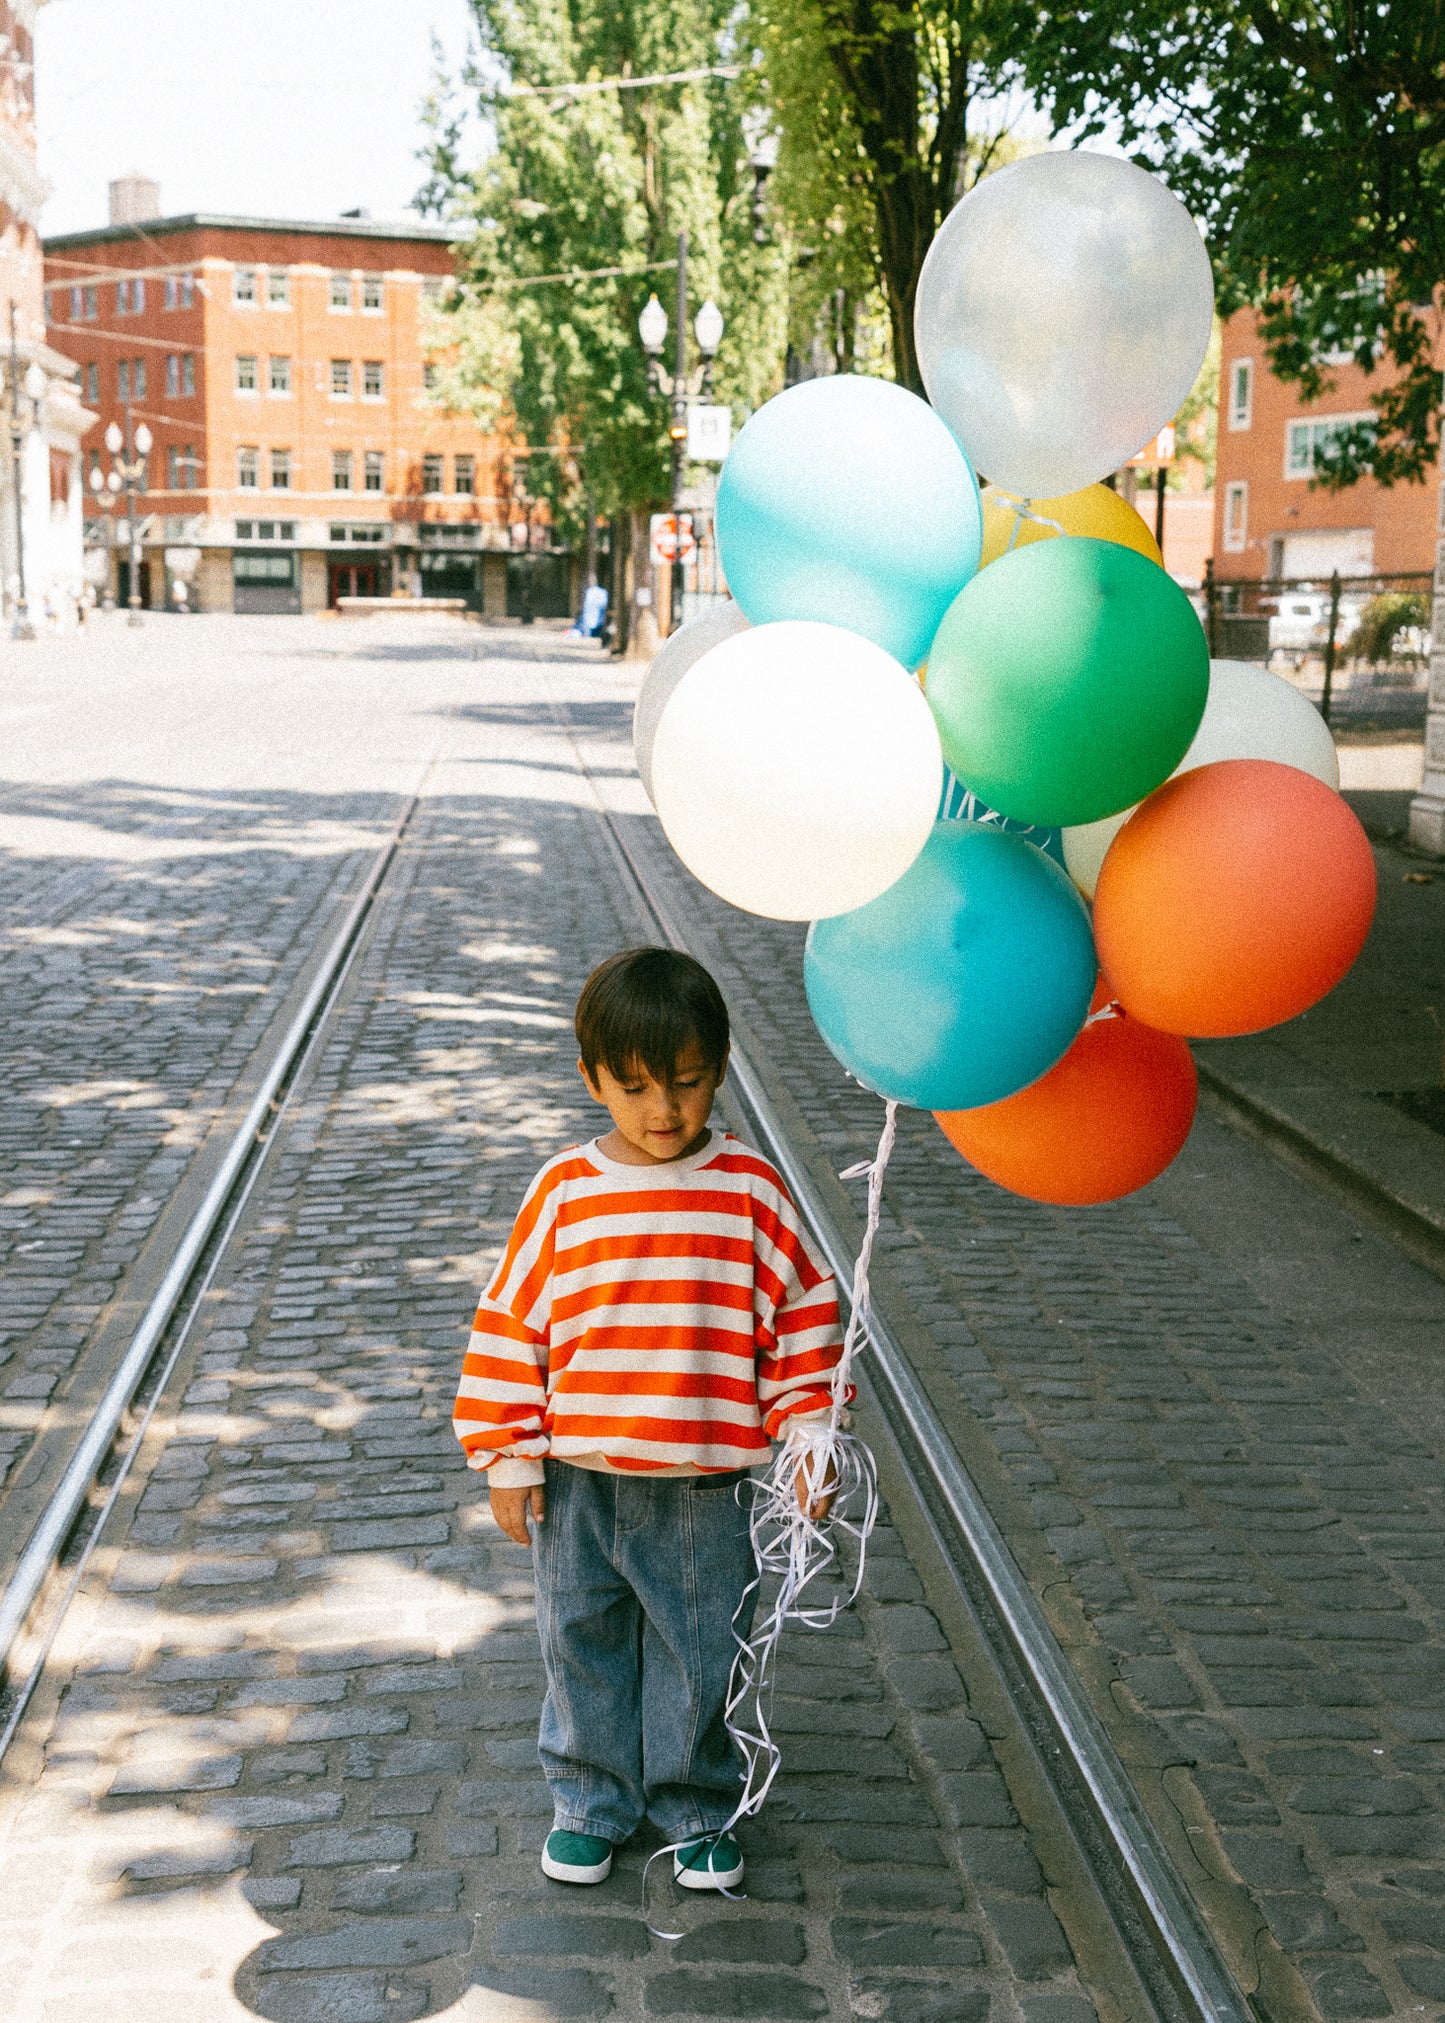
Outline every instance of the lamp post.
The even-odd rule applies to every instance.
[[[687,366],[687,233],[681,232],[678,239],[674,370],[669,374],[660,362],[668,331],[668,316],[654,293],[639,316],[639,335],[648,358],[649,378],[654,391],[672,399],[672,417],[668,430],[672,451],[671,500],[674,545],[671,572],[669,631],[677,629],[681,621],[684,581],[680,518],[687,439],[687,406],[690,395],[710,391],[712,366],[724,332],[724,320],[716,303],[709,297],[697,314],[693,330],[701,365],[690,377]]]
[[[128,626],[142,626],[140,584],[141,548],[136,516],[136,492],[144,488],[145,463],[153,444],[152,433],[143,421],[133,427],[129,402],[125,405],[125,429],[113,421],[106,429],[104,441],[113,461],[112,470],[102,482],[112,494],[123,488],[126,495],[129,547]],[[99,471],[92,471],[91,487],[100,493]]]
[[[105,518],[102,523],[105,529],[105,544],[108,555],[115,550],[114,527],[111,517],[122,482],[118,471],[113,468],[107,475],[97,465],[92,466],[89,475],[90,487]],[[111,583],[108,566],[102,597],[102,610],[115,609],[115,595]]]
[[[12,639],[33,640],[36,636],[29,614],[26,589],[23,514],[23,453],[26,431],[39,423],[47,386],[46,373],[33,360],[21,379],[19,363],[16,303],[10,302],[9,403],[16,546],[16,596],[11,628]],[[26,401],[22,407],[22,390]]]

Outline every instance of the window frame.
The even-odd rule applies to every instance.
[[[266,283],[266,307],[271,310],[289,311],[292,305],[291,296],[291,277],[289,269],[268,269]]]
[[[196,395],[196,387],[195,354],[191,351],[181,354],[181,398],[190,398]]]
[[[292,380],[292,360],[289,354],[269,354],[267,364],[267,385],[266,390],[268,398],[291,398],[293,393]]]
[[[255,267],[238,267],[233,270],[233,286],[232,301],[234,307],[253,310],[259,307],[259,269]],[[244,292],[248,283],[250,293]]]
[[[260,450],[258,445],[237,446],[237,490],[260,491]]]
[[[444,495],[445,481],[445,459],[442,452],[424,453],[422,460],[421,489],[424,496]],[[434,475],[437,482],[429,482]]]
[[[1288,419],[1285,426],[1283,472],[1285,480],[1291,482],[1308,481],[1314,476],[1317,445],[1316,438],[1320,431],[1337,430],[1366,423],[1377,424],[1379,417],[1372,411],[1357,411],[1339,414],[1294,416]],[[1295,444],[1300,430],[1306,431],[1307,461],[1298,463],[1295,453]]]
[[[98,284],[85,284],[83,290],[84,312],[83,320],[95,321],[99,315],[98,304],[99,289]]]
[[[385,362],[381,360],[369,359],[362,361],[362,370],[361,399],[373,401],[384,401],[386,397],[385,388]],[[374,377],[375,383],[374,388],[371,383]]]
[[[1242,553],[1246,550],[1248,535],[1248,480],[1229,480],[1225,485],[1221,534],[1222,548],[1225,553]]]
[[[368,450],[363,453],[363,491],[374,495],[385,493],[385,451]]]
[[[181,370],[179,354],[166,354],[166,397],[171,400],[180,398],[180,378]]]
[[[1228,429],[1232,432],[1242,432],[1251,429],[1255,370],[1255,361],[1248,356],[1231,361],[1228,372]]]
[[[361,276],[361,314],[380,315],[385,314],[385,278],[382,273],[370,272],[363,272]],[[368,295],[374,292],[375,300],[368,300]]]
[[[333,449],[331,453],[332,471],[332,493],[351,495],[354,491],[354,455],[350,449]]]
[[[85,398],[89,403],[98,404],[100,399],[100,367],[98,361],[88,361],[85,367],[86,378],[85,383]]]
[[[291,448],[282,446],[269,448],[269,489],[290,491],[292,487],[291,480],[293,472],[292,453]]]
[[[332,358],[330,362],[330,385],[329,398],[336,400],[349,400],[353,398],[354,360]]]
[[[131,401],[130,372],[130,360],[123,358],[116,361],[116,370],[117,400],[123,404]]]
[[[331,314],[352,314],[354,287],[352,274],[331,270],[328,280],[328,309]],[[345,292],[345,300],[339,299],[343,288]]]
[[[475,497],[477,472],[476,457],[474,453],[454,453],[454,494],[460,496]]]
[[[235,354],[234,391],[239,395],[255,396],[260,392],[259,375],[259,354]]]

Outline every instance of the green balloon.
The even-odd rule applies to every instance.
[[[979,571],[945,613],[928,658],[926,688],[948,764],[965,786],[999,813],[1044,827],[1080,825],[1129,808],[1168,778],[1185,754],[1202,718],[1210,679],[1206,634],[1185,594],[1155,562],[1115,542],[1063,535],[1016,549]]]

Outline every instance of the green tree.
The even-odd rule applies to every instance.
[[[842,293],[845,312],[876,286],[886,306],[894,375],[903,385],[922,391],[913,336],[913,306],[922,263],[942,219],[976,179],[1009,157],[1007,105],[999,96],[1005,0],[752,0],[742,29],[761,54],[768,103],[779,138],[778,199],[796,243],[813,258],[797,292],[805,312]]]
[[[1439,455],[1441,386],[1436,357],[1439,294],[1445,281],[1445,4],[1440,0],[1184,0],[1061,0],[1019,15],[1014,40],[1019,68],[1062,126],[1115,137],[1140,160],[1161,170],[1206,229],[1224,312],[1255,306],[1273,369],[1311,399],[1330,387],[1330,360],[1346,354],[1381,376],[1376,425],[1343,431],[1316,468],[1319,482],[1344,487],[1368,472],[1384,484],[1423,480]]]
[[[748,99],[723,76],[635,89],[558,92],[517,90],[720,66],[728,52],[727,9],[714,0],[472,0],[480,50],[460,88],[438,90],[428,110],[430,175],[422,200],[456,224],[461,248],[458,288],[448,328],[456,360],[442,381],[447,399],[484,405],[504,388],[512,419],[531,447],[531,491],[548,497],[560,525],[576,524],[585,495],[597,512],[611,515],[659,503],[668,493],[667,412],[649,387],[636,317],[654,289],[671,311],[677,235],[687,231],[693,303],[714,294],[729,324],[717,366],[718,395],[747,411],[779,384],[786,310],[781,254],[755,234],[754,183],[743,124]],[[462,163],[460,89],[476,93],[495,139],[478,166]]]

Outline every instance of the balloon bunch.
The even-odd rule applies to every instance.
[[[767,403],[741,430],[720,478],[716,538],[735,605],[671,637],[651,667],[637,705],[637,763],[673,848],[698,878],[739,908],[808,922],[805,986],[816,1025],[842,1065],[883,1098],[931,1110],[962,1155],[1000,1184],[1032,1198],[1069,1205],[1117,1198],[1160,1174],[1188,1136],[1197,1091],[1188,1038],[1251,1033],[1301,1013],[1340,980],[1362,946],[1374,906],[1374,863],[1362,829],[1341,798],[1329,732],[1304,697],[1263,669],[1210,660],[1200,621],[1135,511],[1102,483],[1171,420],[1194,382],[1210,333],[1213,299],[1208,257],[1190,215],[1158,180],[1125,161],[1081,151],[1025,158],[980,182],[949,215],[929,252],[917,291],[915,340],[930,404],[891,382],[851,375],[802,382]]]

